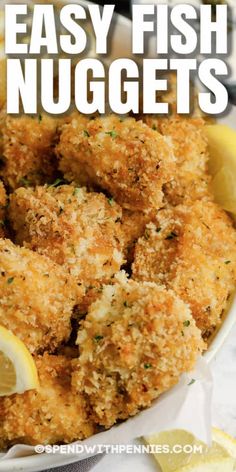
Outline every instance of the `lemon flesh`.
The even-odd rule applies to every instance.
[[[216,202],[220,204],[224,209],[230,212],[234,215],[236,215],[236,184],[235,186],[236,178],[236,131],[225,125],[209,125],[204,128],[208,143],[209,157],[209,171],[213,178],[211,186],[215,197]]]
[[[220,442],[213,441],[212,446],[209,448],[202,442],[196,439],[192,434],[182,430],[174,430],[163,432],[144,438],[147,444],[152,444],[164,446],[168,445],[170,453],[161,452],[153,455],[161,468],[162,472],[233,472],[234,468],[235,460],[228,451]],[[187,445],[197,448],[194,452],[188,453],[181,450],[181,452],[174,452],[173,447],[177,445],[183,448]],[[202,452],[199,451],[199,446],[202,446]]]
[[[230,455],[232,457],[236,460],[236,439],[232,437],[228,434],[221,430],[216,428],[213,428],[212,432],[212,436],[213,440],[225,448]]]
[[[3,352],[0,351],[0,384],[1,394],[3,395],[7,395],[11,394],[12,386],[16,385],[16,374],[15,370],[14,365],[9,358],[6,357]]]
[[[37,389],[39,385],[37,370],[33,359],[30,353],[22,341],[21,341],[8,330],[1,326],[0,327],[0,396],[7,396],[16,393],[22,393],[31,389]]]
[[[186,467],[179,469],[175,472],[232,472],[234,471],[234,467],[233,460],[232,458],[223,458],[219,459],[213,459],[207,460],[207,461],[200,464],[186,466]]]

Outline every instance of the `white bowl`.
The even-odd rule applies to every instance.
[[[54,468],[59,466],[71,464],[78,461],[78,456],[74,455],[52,455],[43,454],[41,455],[32,455],[15,459],[10,459],[6,462],[0,462],[0,472],[23,472],[36,472]],[[118,14],[115,16],[112,49],[111,49],[111,58],[124,57],[131,57],[131,22],[126,18]],[[220,328],[213,338],[208,350],[205,354],[205,358],[209,363],[221,347],[236,321],[236,297],[233,298],[230,308],[224,316],[224,320]],[[220,120],[236,129],[236,106],[227,116]],[[83,0],[60,0],[60,3],[79,3],[83,5],[90,3]]]

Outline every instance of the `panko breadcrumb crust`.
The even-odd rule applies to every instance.
[[[6,114],[5,109],[0,112],[0,121],[2,138],[1,141],[2,154],[1,159],[3,163],[0,172],[0,176],[3,180],[6,186],[11,190],[25,185],[36,185],[47,182],[53,181],[57,166],[57,160],[54,151],[57,138],[58,120],[45,114],[39,114],[37,117],[24,115],[17,117]]]
[[[84,284],[87,288],[96,282],[103,283],[109,282],[113,275],[119,271],[124,260],[123,249],[123,239],[121,228],[122,209],[112,200],[99,193],[89,193],[83,188],[79,188],[73,185],[65,185],[57,187],[48,186],[16,190],[10,197],[9,217],[16,236],[16,242],[47,256],[58,264],[63,265],[76,279],[78,283]]]
[[[73,367],[72,381],[74,392],[86,394],[90,405],[94,421],[108,428],[119,420],[124,419],[136,414],[139,410],[150,405],[151,401],[178,382],[181,373],[191,370],[204,347],[200,331],[196,326],[188,306],[172,291],[167,291],[164,287],[151,283],[143,283],[127,280],[125,273],[120,273],[114,284],[103,287],[103,291],[98,300],[90,306],[88,313],[79,330],[77,340],[80,352],[80,358],[72,361]]]
[[[0,239],[0,324],[10,330],[23,341],[31,353],[40,352],[47,350],[53,352],[63,342],[67,341],[71,332],[71,319],[73,308],[83,294],[81,289],[71,277],[57,265],[47,258],[27,249],[15,246],[10,240]]]
[[[207,171],[208,154],[207,147],[207,139],[204,132],[205,121],[201,118],[188,118],[184,119],[177,115],[172,118],[160,118],[147,115],[143,118],[147,124],[167,138],[171,139],[173,146],[173,150],[176,160],[176,169],[173,176],[173,180],[165,185],[164,190],[166,201],[171,205],[176,205],[181,204],[187,201],[193,201],[209,195],[209,187],[210,177]]]
[[[5,189],[3,184],[0,180],[0,238],[3,238],[5,235],[5,221],[6,211],[7,197]]]
[[[132,118],[120,118],[114,115],[90,119],[79,115],[63,128],[57,148],[57,155],[59,159],[59,167],[67,180],[77,182],[83,185],[95,185],[106,191],[123,207],[130,210],[139,211],[161,208],[163,200],[163,186],[172,180],[175,166],[172,148],[164,137],[151,129],[141,121],[137,121]]]
[[[208,187],[209,181],[207,143],[204,133],[205,122],[195,102],[193,115],[187,118],[177,115],[176,74],[168,74],[169,91],[158,94],[160,99],[169,103],[171,116],[142,115],[140,120],[112,115],[88,117],[76,113],[57,119],[46,115],[13,117],[4,110],[0,113],[0,143],[1,161],[0,176],[10,196],[10,207],[6,210],[8,197],[0,180],[0,223],[0,237],[10,235],[11,239],[24,247],[20,248],[8,240],[0,239],[0,322],[22,339],[33,354],[39,374],[40,390],[0,398],[0,449],[17,443],[38,444],[68,443],[84,439],[137,413],[178,382],[182,373],[193,368],[197,358],[206,347],[202,337],[207,338],[222,321],[222,314],[236,285],[236,232],[228,215],[216,205]],[[122,272],[115,276],[125,262],[131,280]],[[63,177],[68,181],[58,182]]]
[[[236,233],[231,220],[223,210],[216,203],[202,200],[189,205],[182,205],[158,212],[156,222],[147,225],[144,237],[140,238],[135,248],[135,256],[132,268],[132,275],[135,280],[156,282],[174,290],[190,307],[198,327],[202,330],[203,335],[208,337],[220,323],[222,314],[227,305],[228,299],[235,289],[236,279]]]
[[[0,442],[2,447],[22,443],[32,445],[42,444],[67,443],[80,439],[84,439],[95,433],[95,427],[88,414],[86,400],[78,393],[74,395],[71,388],[71,375],[72,371],[71,360],[65,356],[51,355],[46,353],[42,356],[37,356],[34,358],[39,375],[40,385],[39,390],[32,390],[21,394],[16,394],[8,397],[0,398],[0,433],[1,437]]]
[[[125,255],[128,263],[133,262],[135,245],[139,238],[143,235],[145,231],[146,225],[154,219],[157,212],[155,211],[145,213],[138,211],[123,210],[122,218],[121,223],[121,227],[123,234],[124,243],[125,251]]]

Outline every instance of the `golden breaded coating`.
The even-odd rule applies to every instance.
[[[120,268],[123,262],[122,245],[122,235],[120,227],[122,212],[121,208],[111,199],[106,198],[103,194],[89,193],[83,188],[77,188],[71,184],[57,187],[38,187],[34,189],[19,188],[10,198],[9,217],[16,234],[16,241],[36,251],[49,257],[54,261],[64,266],[76,278],[78,282],[83,283],[87,286],[97,281],[106,283]]]
[[[122,272],[117,277],[116,284],[104,286],[103,292],[98,300],[91,305],[87,317],[81,324],[77,340],[80,351],[80,359],[72,361],[74,372],[72,376],[72,383],[74,390],[80,393],[84,392],[87,396],[95,422],[108,428],[121,419],[125,419],[135,414],[141,409],[150,405],[151,401],[178,382],[180,375],[193,367],[197,357],[204,347],[200,331],[196,326],[188,306],[171,291],[167,291],[164,287],[151,283],[140,283],[127,279]]]
[[[5,104],[6,98],[6,81],[7,79],[6,74],[7,76],[6,65],[7,63],[5,58],[1,57],[0,60],[0,71],[1,69],[0,78],[0,110],[2,109]],[[1,42],[3,40],[2,36],[1,38]]]
[[[125,248],[125,255],[128,261],[128,262],[132,262],[134,255],[134,250],[135,244],[140,237],[143,236],[147,224],[153,219],[156,212],[146,212],[148,213],[140,212],[135,212],[128,210],[123,210],[123,214],[121,224],[121,229],[122,229]]]
[[[5,224],[5,215],[6,211],[7,197],[5,189],[3,184],[0,180],[0,238],[3,238],[5,235],[5,230],[4,232]]]
[[[120,119],[114,115],[89,120],[82,116],[78,115],[77,119],[73,119],[71,123],[63,127],[60,141],[57,147],[57,154],[60,160],[59,167],[68,181],[76,181],[83,185],[92,184],[100,187],[114,197],[117,202],[124,208],[136,211],[162,207],[163,193],[163,185],[169,182],[172,178],[174,170],[174,159],[172,151],[165,138],[151,129],[142,122],[131,118]]]
[[[36,117],[23,115],[19,117],[15,117],[8,115],[3,111],[0,116],[3,154],[2,159],[4,164],[0,172],[2,178],[7,187],[14,189],[23,185],[34,185],[52,181],[53,182],[57,164],[57,160],[54,151],[57,134],[58,121],[55,119],[43,114]]]
[[[229,217],[217,204],[202,200],[188,206],[181,205],[171,209],[163,210],[158,213],[158,220],[156,224],[147,225],[145,236],[138,241],[135,251],[135,258],[133,266],[133,278],[142,281],[151,281],[163,284],[168,288],[173,289],[183,300],[189,304],[198,327],[202,330],[203,335],[207,337],[220,324],[223,311],[226,307],[230,294],[235,290],[236,282],[236,232]]]
[[[173,176],[173,180],[165,185],[164,191],[167,202],[173,205],[183,204],[186,201],[193,201],[201,198],[209,194],[209,186],[210,177],[207,173],[208,152],[207,151],[207,140],[204,134],[203,129],[205,123],[202,118],[182,118],[178,116],[171,118],[158,118],[150,116],[145,116],[145,121],[148,125],[155,129],[164,136],[171,138],[174,154],[176,158],[176,170]]]
[[[88,415],[86,402],[81,394],[73,395],[71,388],[71,360],[63,356],[55,356],[45,353],[44,356],[35,357],[36,364],[39,374],[40,386],[38,391],[34,390],[28,391],[23,394],[17,394],[0,399],[0,424],[2,439],[5,446],[19,443],[23,443],[31,445],[42,444],[69,443],[75,440],[80,440],[92,435],[95,431],[94,426]]]
[[[69,338],[71,331],[71,325],[70,320],[73,308],[78,301],[79,295],[79,289],[75,281],[57,265],[47,258],[24,248],[17,247],[11,241],[0,239],[0,324],[10,330],[21,339],[32,353],[47,350],[53,351],[61,343]]]

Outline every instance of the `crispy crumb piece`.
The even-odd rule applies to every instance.
[[[94,421],[108,428],[121,419],[125,419],[135,414],[141,409],[150,405],[151,401],[178,382],[181,373],[189,370],[193,367],[198,356],[204,347],[200,331],[196,326],[188,306],[171,291],[167,291],[164,287],[152,283],[129,281],[122,272],[113,285],[104,286],[103,291],[98,300],[91,305],[86,319],[82,322],[78,335],[77,341],[80,351],[80,356],[78,360],[73,360],[73,370],[72,383],[75,392],[86,394],[92,410]],[[185,326],[186,319],[190,323]]]
[[[57,166],[57,160],[54,153],[54,149],[57,138],[57,132],[58,120],[52,118],[45,114],[40,114],[36,116],[25,116],[15,117],[8,115],[3,110],[0,115],[1,132],[2,136],[1,141],[3,166],[1,167],[0,174],[6,186],[12,190],[21,186],[31,186],[48,182],[53,181]]]
[[[3,238],[5,235],[5,219],[6,211],[7,197],[5,189],[3,184],[0,180],[0,238]]]
[[[135,212],[128,210],[123,210],[123,213],[121,223],[121,227],[123,235],[125,250],[125,255],[129,264],[133,261],[135,245],[138,239],[144,235],[145,229],[147,224],[152,221],[153,218],[155,218],[156,212],[147,212],[147,213],[135,211]]]
[[[207,172],[208,155],[207,146],[207,140],[204,134],[204,127],[205,123],[202,118],[181,118],[179,115],[172,118],[154,118],[151,116],[146,116],[144,119],[149,126],[156,129],[160,133],[167,138],[172,140],[173,150],[176,160],[176,169],[172,180],[164,186],[165,200],[172,205],[177,205],[182,203],[199,199],[209,195],[209,188],[210,176]]]
[[[64,126],[57,149],[57,154],[59,158],[59,167],[68,181],[76,181],[83,185],[91,184],[97,186],[106,191],[124,208],[134,211],[138,211],[161,208],[163,199],[163,185],[168,183],[172,178],[174,170],[174,159],[172,148],[164,137],[152,130],[142,122],[131,118],[120,119],[114,115],[92,119],[79,115],[69,124]]]
[[[68,340],[71,332],[70,318],[74,307],[83,294],[81,290],[70,276],[57,265],[47,258],[24,248],[17,247],[11,241],[0,239],[0,324],[10,330],[21,339],[32,353],[47,350],[52,351],[64,341]]]
[[[223,210],[219,208],[217,204],[202,200],[190,205],[181,205],[171,209],[163,210],[158,213],[156,222],[146,226],[146,238],[140,238],[136,246],[134,263],[132,268],[134,280],[151,281],[163,284],[168,288],[173,289],[183,300],[189,304],[198,327],[202,330],[203,335],[208,336],[220,323],[223,310],[226,308],[227,302],[236,285],[236,233],[231,220]]]
[[[70,443],[76,440],[81,440],[90,436],[95,433],[94,423],[90,420],[85,399],[82,395],[78,394],[74,395],[71,389],[71,360],[63,356],[54,356],[46,353],[42,356],[35,357],[35,360],[39,375],[40,385],[39,390],[28,391],[23,394],[17,394],[7,397],[0,398],[0,419],[1,441],[4,446],[22,443],[32,445],[41,444]]]
[[[123,241],[120,225],[122,210],[113,200],[106,198],[103,194],[89,193],[83,188],[76,187],[72,185],[63,185],[56,187],[50,186],[38,187],[31,189],[19,188],[10,198],[9,216],[12,226],[15,231],[17,243],[23,244],[31,249],[47,256],[70,272],[76,279],[78,283],[85,284],[86,288],[95,283],[106,283],[120,268],[124,260],[122,249]]]

